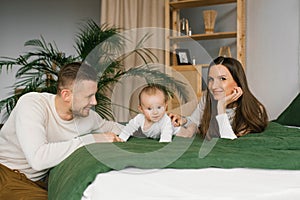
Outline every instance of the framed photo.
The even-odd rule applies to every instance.
[[[190,54],[188,49],[177,49],[175,50],[176,52],[177,61],[178,65],[190,65],[192,64]]]

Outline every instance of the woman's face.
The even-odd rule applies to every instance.
[[[228,69],[224,66],[219,64],[220,65],[215,65],[210,68],[208,76],[208,88],[210,92],[213,96],[215,100],[219,100],[223,98],[228,95],[232,94],[236,87],[237,87],[237,83],[236,83]]]

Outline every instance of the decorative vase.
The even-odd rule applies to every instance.
[[[220,46],[219,52],[219,56],[230,57],[231,57],[231,53],[230,48],[229,46],[222,46],[221,48]]]
[[[208,34],[214,33],[214,28],[217,15],[217,11],[215,10],[205,10],[203,11],[204,23],[205,29],[205,33]]]
[[[189,33],[189,23],[188,19],[183,18],[181,19],[180,20],[180,30],[179,30],[182,35],[188,35]]]

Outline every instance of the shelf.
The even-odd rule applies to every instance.
[[[191,36],[173,36],[169,38],[170,40],[177,41],[194,39],[195,40],[204,40],[217,39],[232,38],[236,38],[237,36],[237,32],[217,32],[219,33],[207,34],[195,34]]]
[[[176,0],[178,1],[170,2],[170,6],[173,8],[177,9],[184,8],[189,8],[196,7],[209,6],[223,4],[231,3],[235,3],[238,1],[236,0],[208,0],[210,1],[204,0]]]
[[[200,70],[201,73],[201,68],[204,67],[208,67],[208,65],[206,64],[202,64],[204,65],[194,65],[196,66],[192,65],[180,65],[172,66],[173,69],[177,71],[198,71]],[[197,69],[198,67],[198,70]]]

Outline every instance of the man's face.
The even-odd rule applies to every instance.
[[[97,82],[88,80],[77,82],[73,89],[72,110],[72,112],[74,116],[87,117],[89,114],[91,108],[97,104],[96,98],[95,95],[97,91]]]

